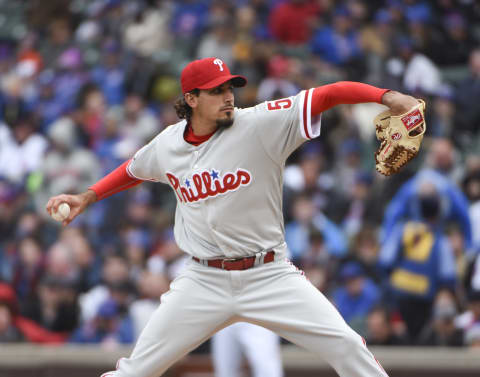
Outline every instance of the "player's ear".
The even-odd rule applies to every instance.
[[[185,93],[184,98],[186,103],[192,108],[193,108],[197,107],[198,101],[198,96],[194,94],[189,92],[190,93]]]

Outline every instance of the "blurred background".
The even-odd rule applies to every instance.
[[[95,204],[65,229],[48,217],[44,207],[50,195],[81,192],[130,157],[162,129],[178,121],[172,104],[180,96],[179,73],[191,59],[215,56],[225,61],[233,72],[247,76],[249,85],[236,91],[236,105],[243,108],[268,100],[294,95],[301,90],[343,80],[359,81],[408,93],[427,101],[427,134],[418,157],[395,176],[387,179],[375,172],[373,154],[377,146],[372,118],[383,109],[379,104],[341,105],[323,114],[322,136],[303,146],[290,157],[285,170],[284,211],[286,237],[293,262],[305,272],[310,281],[334,303],[347,322],[372,345],[387,347],[456,347],[467,352],[480,352],[480,2],[473,0],[177,0],[29,0],[0,0],[0,349],[7,349],[6,344],[95,344],[105,353],[131,346],[186,259],[174,242],[172,231],[175,198],[169,187],[147,182]],[[209,358],[209,342],[193,352]]]

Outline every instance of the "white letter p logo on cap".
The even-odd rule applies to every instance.
[[[217,58],[212,62],[215,64],[219,66],[220,71],[223,71],[223,63],[224,65],[223,61]]]

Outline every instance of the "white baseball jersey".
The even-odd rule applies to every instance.
[[[177,197],[174,235],[181,250],[199,258],[206,259],[222,257],[235,258],[247,256],[270,249],[285,251],[284,231],[282,209],[282,192],[283,170],[287,157],[306,140],[320,136],[320,119],[314,123],[311,118],[311,101],[313,89],[300,92],[297,96],[262,103],[254,107],[234,110],[234,122],[231,127],[219,130],[206,141],[196,147],[184,141],[185,120],[168,127],[135,154],[127,169],[131,177],[170,184]]]

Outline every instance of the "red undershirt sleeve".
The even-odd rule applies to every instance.
[[[119,192],[130,188],[135,186],[139,184],[144,181],[132,177],[128,174],[127,170],[127,166],[131,160],[127,160],[121,165],[89,188],[91,190],[95,192],[97,197],[97,201],[101,200],[114,194]]]
[[[341,81],[335,83],[315,88],[313,92],[311,108],[311,112],[312,116],[318,115],[326,110],[339,104],[351,104],[373,102],[382,103],[382,95],[390,89],[383,89],[363,83],[346,81]]]

